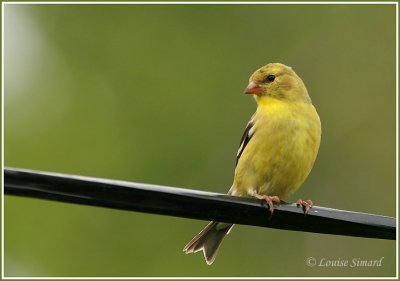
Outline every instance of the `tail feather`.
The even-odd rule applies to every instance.
[[[216,222],[211,222],[198,234],[185,246],[183,250],[186,254],[191,253],[195,253],[201,250],[203,250],[204,257],[208,265],[211,265],[215,259],[218,249],[224,237],[228,234],[230,230],[233,226],[233,224],[224,223]]]

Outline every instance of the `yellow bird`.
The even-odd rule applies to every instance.
[[[314,107],[303,82],[291,67],[278,63],[270,63],[255,71],[251,76],[244,93],[254,95],[257,105],[257,109],[247,126],[242,137],[237,156],[235,173],[233,183],[228,194],[235,196],[254,197],[266,201],[272,214],[273,210],[273,203],[280,203],[280,198],[284,198],[298,189],[303,183],[313,167],[320,146],[321,130],[320,118]],[[215,259],[218,249],[223,239],[229,232],[234,224],[218,222],[211,222],[183,248],[185,253],[193,253],[202,250],[207,264],[212,264]],[[302,206],[305,214],[312,205],[312,201],[298,199],[297,205]]]

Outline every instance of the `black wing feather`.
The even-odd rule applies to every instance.
[[[250,132],[254,125],[253,120],[252,118],[249,123],[247,125],[241,139],[239,149],[237,155],[236,162],[236,166],[244,150],[254,133],[255,132]]]

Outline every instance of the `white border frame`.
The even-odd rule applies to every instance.
[[[365,1],[361,2],[352,2],[335,1],[331,2],[291,1],[278,2],[274,1],[270,2],[259,2],[251,1],[247,2],[239,1],[230,1],[224,2],[220,1],[212,2],[196,1],[192,2],[186,1],[172,1],[166,2],[154,1],[146,2],[142,1],[136,2],[90,2],[86,1],[82,2],[71,2],[67,1],[55,2],[41,2],[36,1],[32,2],[2,2],[2,79],[2,97],[1,126],[2,139],[1,150],[2,148],[1,161],[2,169],[4,169],[4,9],[5,5],[24,5],[41,4],[45,5],[64,4],[71,4],[75,5],[86,4],[117,5],[117,4],[132,5],[212,5],[216,4],[221,5],[254,5],[277,4],[292,5],[315,4],[342,4],[346,5],[351,4],[355,4],[360,5],[365,4],[388,5],[396,5],[396,218],[398,218],[399,209],[398,200],[398,137],[398,80],[398,2],[380,2],[376,1],[372,2]],[[398,271],[398,245],[398,219],[396,230],[396,277],[8,277],[4,276],[4,181],[4,172],[1,179],[2,186],[1,203],[1,279],[8,280],[73,280],[77,279],[82,280],[189,280],[264,280],[318,280],[322,279],[329,280],[397,280],[399,276]]]

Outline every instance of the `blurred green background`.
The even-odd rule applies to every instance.
[[[242,131],[255,109],[255,101],[242,93],[253,70],[269,62],[281,62],[292,66],[304,80],[322,120],[323,132],[321,149],[313,171],[301,190],[288,199],[312,198],[317,205],[392,216],[396,216],[395,149],[395,80],[395,22],[396,10],[394,5],[6,5],[4,13],[5,30],[5,113],[4,117],[5,165],[15,167],[182,187],[225,193],[231,185],[237,149]],[[202,221],[5,196],[5,276],[395,276],[395,242],[391,241],[324,235],[241,226],[237,226],[223,243],[216,261],[211,267],[206,265],[201,254],[184,255],[181,248],[206,224]],[[381,267],[340,268],[308,267],[305,260],[309,257],[332,259],[384,259]]]

